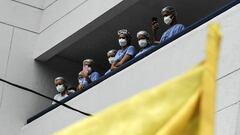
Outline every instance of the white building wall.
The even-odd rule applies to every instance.
[[[80,6],[89,0],[73,0],[69,1],[63,0],[57,0],[53,5],[43,11],[43,14],[40,27],[40,30],[43,31],[60,19],[71,12],[71,11]]]
[[[88,91],[66,103],[80,110],[93,114],[102,110],[114,104],[132,96],[143,90],[153,87],[183,73],[204,59],[207,36],[207,25],[210,23],[207,23],[174,41],[168,45],[140,61],[104,81],[98,85],[92,88]],[[218,77],[219,78],[218,82],[216,118],[216,135],[235,135],[240,132],[238,130],[239,120],[239,100],[240,94],[239,90],[240,84],[238,80],[240,80],[240,56],[239,52],[240,48],[239,44],[240,40],[237,33],[240,33],[240,23],[235,23],[240,21],[240,4],[231,9],[212,20],[211,22],[215,21],[220,23],[222,27],[223,38],[222,43]],[[84,116],[80,114],[76,114],[61,106],[44,115],[38,119],[23,127],[22,131],[22,135],[41,134],[50,134],[70,125],[67,124],[81,120]]]
[[[26,5],[40,10],[44,10],[48,8],[52,5],[57,1],[59,0],[12,0],[12,1]]]
[[[239,93],[240,87],[239,83],[240,79],[240,71],[238,71],[218,81],[218,89],[217,96],[218,98],[217,109],[216,130],[216,134],[219,135],[238,135],[240,134],[239,130],[240,114],[239,102],[240,92]]]
[[[32,8],[36,8],[42,10],[44,9],[44,0],[11,0],[11,1],[23,4],[29,6],[34,7]]]
[[[10,0],[17,3],[21,3],[21,4],[35,8],[40,10],[44,10],[48,8],[53,5],[55,5],[53,4],[59,0]]]
[[[1,77],[9,81],[26,87],[32,89],[49,96],[53,97],[56,92],[54,87],[53,80],[56,76],[64,75],[66,79],[70,82],[75,82],[75,75],[69,73],[68,71],[78,70],[79,66],[77,64],[69,62],[60,58],[55,59],[49,63],[43,64],[34,61],[32,57],[33,51],[37,36],[36,34],[13,27],[5,26],[1,24],[0,34],[1,40],[1,44],[0,48],[2,57],[0,57],[1,65]],[[51,104],[51,102],[45,99],[24,91],[20,89],[1,83],[0,92],[0,134],[15,135],[19,134],[22,126],[26,125],[26,120]]]
[[[51,6],[55,4],[54,3],[58,1],[59,0],[44,0],[43,7],[45,9],[46,9]]]
[[[0,23],[2,23],[17,27],[28,30],[34,32],[38,32],[39,28],[42,11],[38,9],[34,8],[18,3],[11,0],[0,0]]]
[[[68,82],[76,82],[76,75],[69,71],[78,71],[80,67],[78,63],[74,63],[64,59],[57,57],[46,63],[42,63],[34,61],[33,54],[39,34],[38,33],[42,12],[42,11],[36,8],[10,0],[0,0],[0,77],[9,81],[29,88],[48,96],[53,97],[56,92],[55,87],[53,83],[53,79],[58,76],[64,76]],[[20,134],[20,130],[26,123],[27,119],[47,107],[51,105],[51,101],[45,99],[17,88],[11,86],[4,83],[0,82],[0,135],[16,135]]]

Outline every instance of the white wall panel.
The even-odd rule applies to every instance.
[[[20,130],[23,125],[26,124],[26,119],[31,115],[42,109],[45,105],[43,107],[43,103],[47,104],[49,102],[48,101],[44,99],[26,92],[14,87],[8,85],[4,85],[4,91],[1,108],[0,111],[0,134],[3,135],[16,135],[20,134]]]
[[[18,3],[14,2],[10,0],[1,0],[0,3],[0,22],[11,25],[23,28],[31,31],[38,32],[39,28],[42,11],[38,9],[34,8]]]
[[[56,92],[55,87],[53,83],[54,78],[58,76],[64,76],[68,82],[77,82],[77,73],[79,69],[79,65],[68,61],[64,59],[60,58],[56,58],[48,62],[43,64],[35,61],[32,57],[33,49],[36,42],[37,35],[30,32],[26,31],[16,28],[14,30],[11,49],[9,53],[7,50],[3,54],[9,55],[9,59],[8,66],[5,79],[9,81],[34,90],[43,94],[53,97]],[[25,123],[26,125],[26,120],[30,117],[47,107],[51,105],[51,101],[45,99],[27,92],[24,92],[20,89],[4,84],[3,88],[0,83],[0,99],[1,103],[0,114],[0,134],[15,135],[20,134],[20,130]],[[0,50],[5,49],[5,46],[0,46]],[[0,29],[4,31],[4,28]],[[8,34],[6,29],[6,35]],[[6,41],[8,40],[6,37]]]
[[[12,27],[1,24],[0,25],[0,38],[1,36],[0,45],[0,78],[5,79],[5,75],[6,75],[5,73],[7,66],[8,59],[10,46],[11,42],[12,35],[13,29]],[[3,84],[4,83],[0,82],[0,110],[1,108],[3,92]]]
[[[43,5],[44,9],[45,9],[52,5],[57,1],[59,0],[44,0],[44,4]]]
[[[239,61],[240,55],[239,51],[240,49],[240,45],[239,47],[240,40],[239,36],[240,30],[240,16],[239,12],[240,8],[240,4],[238,4],[238,5],[231,9],[225,13],[219,16],[214,20],[213,21],[219,22],[221,26],[222,30],[222,36],[223,34],[222,43],[221,50],[222,50],[220,58],[221,58],[221,62],[219,66],[219,72],[220,70],[219,76],[221,76],[225,75],[231,71],[233,71],[239,68],[240,68],[240,59]]]
[[[46,0],[12,0],[14,1],[22,3],[28,5],[41,9],[44,9],[44,1]]]
[[[37,64],[35,64],[35,62],[32,57],[32,51],[35,45],[36,41],[37,35],[30,32],[28,32],[15,28],[14,31],[12,45],[9,59],[9,63],[7,71],[7,78],[9,81],[16,82],[19,84],[24,85],[29,87],[31,86],[35,86],[32,84],[40,84],[38,83],[37,83],[37,79],[42,78],[42,75],[41,70],[36,70]],[[36,85],[36,86],[32,88],[38,88],[41,86]],[[39,76],[38,78],[35,76]]]
[[[40,130],[36,132],[36,130],[35,128],[31,128],[32,126],[32,125],[30,126],[26,125],[22,130],[21,135],[32,135],[33,133],[37,135],[48,135],[60,130],[66,126],[64,125],[69,125],[76,122],[86,117],[82,115],[81,114],[68,109],[66,110],[58,109],[57,107],[56,111],[53,111],[53,113],[52,113],[48,115],[53,115],[51,116],[55,118],[48,122],[50,123],[45,123],[45,120],[39,120],[35,123],[33,123],[33,126],[36,127],[43,124],[46,125],[43,129],[45,130]],[[57,117],[54,117],[55,113],[54,112],[56,112],[61,114],[59,115],[63,116],[61,118]],[[65,116],[65,114],[67,111],[67,116]],[[23,130],[26,128],[28,130]],[[62,124],[57,124],[57,123],[61,123]]]
[[[59,0],[57,1],[52,5],[50,7],[43,11],[43,15],[41,21],[40,29],[41,31],[48,27],[50,25],[54,23],[59,19],[64,16],[80,4],[81,4],[86,1],[88,0]]]
[[[240,126],[238,126],[239,116],[239,104],[237,104],[235,105],[230,107],[222,111],[217,113],[216,122],[216,129],[215,134],[218,135],[239,135],[235,133],[237,132],[235,131],[239,130],[236,128]]]
[[[3,78],[5,73],[7,61],[9,53],[8,54],[10,47],[11,41],[13,28],[12,27],[1,24],[0,25],[0,38],[1,36],[0,45],[1,49],[0,50],[0,77]]]
[[[44,99],[29,93],[23,91],[17,88],[4,84],[3,88],[3,92],[0,112],[0,134],[4,134],[13,135],[19,134],[21,127],[26,123],[26,119],[30,116],[38,112],[48,104],[50,104],[50,102]],[[38,68],[34,66],[34,62],[32,58],[32,52],[36,36],[37,35],[20,29],[14,28],[11,50],[10,48],[10,52],[6,51],[5,53],[9,55],[8,69],[7,70],[5,79],[20,85],[25,86],[29,88],[35,88],[39,85],[50,88],[42,80],[33,75],[37,75],[36,71],[39,74],[44,74],[44,71],[32,70]],[[33,78],[39,79],[38,82]]]
[[[223,109],[224,108],[230,105],[239,101],[240,99],[240,71],[239,71],[229,75],[229,76],[218,81],[217,101],[217,110]]]
[[[4,83],[0,82],[0,111],[1,109],[2,103],[3,91],[3,84]]]

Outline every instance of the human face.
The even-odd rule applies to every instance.
[[[55,82],[55,86],[61,85],[65,83],[64,82],[63,80],[56,80]]]
[[[140,40],[142,39],[146,39],[144,35],[140,35],[137,39]]]
[[[84,69],[83,69],[85,73],[90,74],[91,74],[93,69],[91,64],[85,64],[84,67]]]
[[[123,34],[119,35],[119,38],[117,39],[127,39],[127,37]]]
[[[173,14],[169,12],[165,12],[161,15],[164,17],[167,17],[168,16]]]
[[[126,36],[122,34],[121,36],[120,34],[118,41],[119,39],[119,45],[122,47],[126,47],[128,43],[127,38]]]
[[[59,93],[63,93],[64,92],[66,88],[65,89],[64,81],[62,80],[57,80],[55,81],[56,89]]]
[[[110,53],[108,56],[108,58],[109,64],[113,64],[115,59],[114,56],[115,58],[115,53]]]
[[[172,13],[166,12],[163,14],[164,22],[164,23],[168,25],[172,25],[173,24],[175,20],[174,19],[175,17]]]
[[[148,41],[144,35],[140,35],[139,37],[138,35],[138,43],[141,48],[145,48],[148,44]]]

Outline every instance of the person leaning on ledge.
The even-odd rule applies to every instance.
[[[183,24],[179,24],[177,20],[177,14],[176,10],[172,7],[170,6],[166,6],[168,7],[163,8],[161,12],[163,19],[164,23],[169,26],[170,26],[163,34],[159,40],[159,35],[158,37],[157,32],[159,29],[159,24],[156,19],[152,21],[152,27],[154,43],[162,43],[167,40],[181,32],[185,29],[185,26]]]
[[[83,61],[83,66],[82,70],[79,74],[78,80],[79,84],[77,88],[77,90],[82,92],[84,89],[85,88],[91,83],[98,80],[99,79],[101,75],[97,72],[95,71],[94,62],[95,64],[94,60],[90,59],[87,59]]]

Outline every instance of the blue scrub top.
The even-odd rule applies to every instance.
[[[126,54],[131,56],[134,57],[136,53],[136,50],[134,46],[131,45],[129,46],[125,49],[124,50],[122,49],[118,50],[115,56],[115,62],[118,62],[122,60],[122,59]]]
[[[122,49],[118,50],[114,58],[115,60],[113,61],[118,62],[122,60],[122,59],[126,54],[131,56],[134,57],[136,53],[136,50],[134,46],[131,45],[129,46],[125,49],[124,50]],[[111,69],[110,69],[104,74],[106,75],[110,73],[111,71]]]
[[[180,24],[176,24],[170,28],[166,31],[165,31],[160,40],[160,44],[161,43],[167,40],[172,37],[181,32],[185,29],[184,25]]]
[[[89,76],[89,77],[92,82],[97,81],[100,77],[101,75],[97,72],[92,72]],[[84,88],[88,86],[88,84],[89,84],[85,78],[81,78],[79,79]]]
[[[148,51],[149,50],[153,49],[155,46],[153,45],[148,45],[148,46],[140,50],[135,56],[135,58],[144,53]]]

